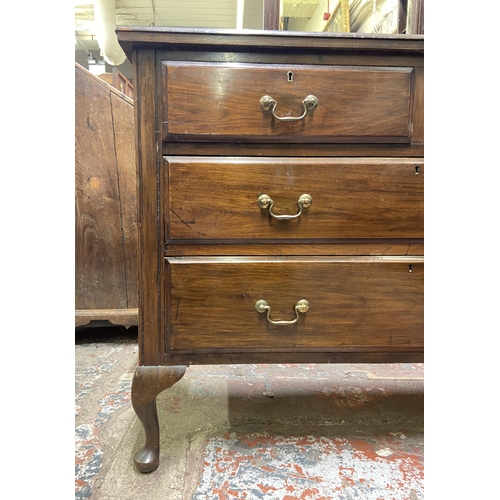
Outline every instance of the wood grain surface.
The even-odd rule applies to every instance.
[[[139,361],[141,365],[158,365],[163,348],[161,328],[161,312],[160,303],[162,291],[162,279],[160,268],[163,253],[159,245],[161,238],[161,228],[158,203],[159,163],[156,146],[157,142],[155,112],[155,51],[142,50],[134,53],[134,89],[139,97],[135,117],[137,130],[138,210],[139,277]]]
[[[398,53],[423,55],[424,49],[424,37],[420,35],[407,35],[355,33],[295,32],[248,30],[245,34],[238,30],[174,27],[131,27],[121,26],[116,29],[118,40],[131,60],[134,47],[151,50],[164,50],[170,48],[188,50],[201,50],[218,52],[223,51],[241,51],[250,52],[254,51],[271,52],[295,52],[299,51],[323,54],[340,51],[351,53],[362,52],[368,57],[383,53],[393,54]]]
[[[424,169],[422,160],[387,159],[319,158],[315,159],[236,158],[166,157],[164,174],[168,176],[169,194],[165,197],[166,233],[169,240],[258,239],[399,238],[423,238],[424,222]],[[277,220],[269,215],[269,211],[258,206],[257,201],[261,194],[266,194],[274,200],[273,213],[277,215],[293,215],[299,212],[297,201],[302,194],[310,194],[314,201],[298,218],[291,220]]]
[[[263,33],[245,34],[226,31],[173,28],[123,29],[117,35],[133,61],[136,96],[139,182],[140,278],[140,364],[148,366],[230,362],[416,362],[423,358],[423,36]],[[301,100],[309,94],[317,95],[320,105],[299,122],[281,124],[260,108],[259,99],[266,93],[278,100],[278,116],[299,116],[302,112]],[[300,218],[281,226],[256,204],[259,195],[265,193],[275,199],[275,214],[296,214],[298,197],[305,193],[313,195],[313,204]],[[310,301],[310,310],[294,325],[272,326],[254,307],[259,298],[269,301],[274,319],[289,320],[294,317],[294,304],[303,297]],[[286,80],[287,71],[294,71],[293,82]]]
[[[235,244],[234,240],[218,241],[207,246],[207,241],[165,245],[165,256],[205,256],[209,254],[215,256],[274,256],[278,255],[299,256],[313,255],[324,256],[379,256],[383,255],[402,256],[424,256],[424,245],[422,240],[407,240],[403,241],[393,240],[339,240],[324,242],[310,241],[298,243],[296,241],[286,242],[273,240],[259,243],[245,243],[239,242]]]
[[[137,319],[138,296],[137,269],[136,180],[134,110],[133,102],[77,64],[75,70],[75,307],[77,311],[88,311],[84,318],[77,315],[76,323],[80,325],[82,320],[121,320],[114,314],[109,314],[109,310],[121,310],[126,317],[129,308]]]
[[[165,266],[169,277],[167,343],[171,350],[224,349],[280,348],[297,349],[312,348],[359,347],[410,348],[423,348],[423,259],[418,257],[246,257],[204,257],[195,258],[166,258]],[[301,299],[309,300],[310,308],[294,325],[278,326],[268,323],[265,314],[259,314],[255,309],[255,302],[265,299],[271,307],[271,319],[289,321],[295,317],[294,306]]]
[[[162,142],[161,146],[164,155],[169,156],[179,155],[184,156],[202,155],[211,156],[219,156],[223,155],[232,156],[252,155],[259,156],[288,157],[397,157],[419,158],[424,156],[424,143],[400,144],[345,144],[311,143],[288,143],[285,148],[280,144],[262,143],[212,142]],[[418,139],[423,141],[423,125]],[[415,130],[412,139],[416,140]]]
[[[218,137],[225,139],[237,137],[242,141],[259,140],[267,143],[278,137],[285,142],[322,142],[411,143],[412,124],[411,105],[413,91],[414,67],[391,67],[253,64],[227,63],[165,62],[162,67],[162,82],[166,96],[166,105],[162,113],[164,140],[210,140]],[[270,111],[263,111],[259,104],[260,98],[267,94],[277,101],[276,114],[280,117],[297,117],[303,113],[302,100],[312,94],[319,99],[318,107],[308,113],[301,121],[281,122],[274,119]],[[293,81],[288,81],[287,73],[293,71]]]

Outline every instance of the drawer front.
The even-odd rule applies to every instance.
[[[248,239],[402,238],[424,238],[424,195],[423,162],[418,160],[326,158],[309,159],[299,158],[284,159],[260,158],[196,158],[166,157],[164,173],[169,195],[164,197],[166,221],[165,233],[170,240]],[[311,206],[299,204],[299,198],[304,194],[312,196]],[[264,205],[262,195],[267,195],[274,202],[271,207]],[[273,216],[298,216],[291,219],[280,219]]]
[[[241,349],[330,350],[416,350],[423,349],[423,262],[421,258],[396,257],[290,258],[195,258],[167,258],[165,264],[169,280],[166,309],[170,322],[166,325],[167,339],[166,344],[171,350],[200,351],[233,351]],[[291,322],[298,316],[295,324],[275,325],[268,320],[266,311],[261,313],[256,310],[256,302],[264,299],[270,308],[269,320]],[[309,302],[309,310],[304,313],[295,313],[295,306],[301,299]]]
[[[163,140],[188,140],[207,141],[220,140],[274,142],[278,139],[283,142],[410,143],[413,129],[412,105],[414,90],[414,67],[393,67],[259,64],[223,63],[164,62],[162,68],[162,104]],[[260,103],[263,96],[270,96],[276,105],[275,109],[263,109]],[[302,103],[310,95],[317,97],[317,108],[307,110]],[[279,118],[297,118],[305,114],[304,118],[293,121],[280,121]]]

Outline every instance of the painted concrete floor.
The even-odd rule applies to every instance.
[[[109,500],[200,500],[204,499],[349,500],[422,500],[424,496],[423,447],[424,397],[424,364],[252,365],[201,366],[189,367],[180,382],[159,395],[157,400],[161,436],[160,467],[152,473],[142,474],[134,470],[133,455],[143,444],[143,430],[130,404],[131,381],[137,362],[137,328],[81,328],[75,334],[76,402],[75,431],[75,498]]]

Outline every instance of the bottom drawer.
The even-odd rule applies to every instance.
[[[278,351],[352,350],[363,349],[368,351],[381,349],[407,351],[423,350],[424,331],[423,322],[423,259],[419,257],[237,257],[174,257],[165,259],[167,292],[166,297],[167,322],[165,326],[167,351],[208,352],[239,352],[243,350],[271,349]],[[306,312],[302,309],[300,301],[307,301],[309,307]],[[262,300],[267,302],[268,308],[258,308]]]

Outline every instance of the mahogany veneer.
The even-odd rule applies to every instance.
[[[133,380],[132,403],[144,427],[147,441],[135,458],[138,470],[146,472],[158,467],[159,439],[155,397],[180,379],[189,364],[320,362],[423,362],[423,201],[424,197],[423,128],[423,36],[247,32],[170,28],[120,28],[117,35],[133,64],[137,139],[139,249],[139,365]]]

